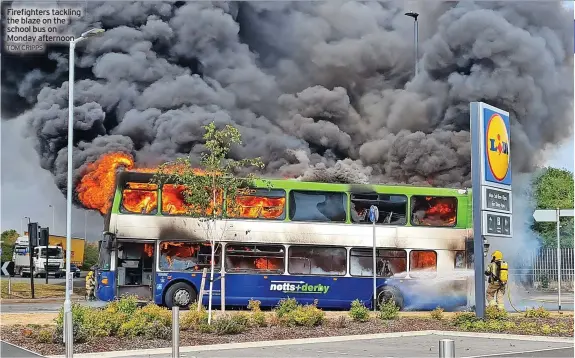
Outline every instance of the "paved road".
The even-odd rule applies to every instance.
[[[62,306],[65,298],[61,298],[61,302],[56,302],[50,301],[50,302],[18,303],[11,304],[1,303],[1,309],[2,313],[50,313],[58,312]],[[103,307],[108,302],[96,301],[84,301],[83,299],[75,300],[74,299],[71,301],[80,303],[82,305],[96,307]]]
[[[15,276],[11,278],[12,283],[29,283],[31,278],[27,277],[23,278],[19,276]],[[65,285],[65,278],[59,278],[57,279],[52,276],[49,276],[49,284]],[[78,278],[74,278],[74,284],[77,285],[85,284],[85,275],[81,276],[83,277]],[[45,284],[45,278],[43,277],[34,278],[34,283]],[[6,281],[9,279],[5,276],[1,276],[1,279]]]
[[[1,340],[0,351],[0,356],[8,358],[18,358],[43,357],[43,356],[36,354],[32,352],[5,342]]]
[[[519,340],[515,339],[502,339],[503,335],[488,337],[484,335],[473,336],[445,335],[428,334],[417,336],[396,336],[385,338],[365,339],[358,337],[343,340],[339,337],[331,337],[317,343],[304,343],[310,340],[301,340],[299,344],[286,344],[282,342],[265,343],[265,342],[234,345],[235,347],[221,345],[217,347],[181,347],[180,352],[180,357],[192,358],[255,357],[293,358],[306,357],[328,358],[339,357],[438,357],[439,339],[452,339],[455,343],[457,357],[465,358],[478,357],[495,357],[495,354],[502,353],[496,357],[573,357],[573,343]],[[121,356],[132,358],[167,358],[172,356],[169,350],[164,350],[160,355],[149,351],[145,352],[140,351],[128,356]],[[552,351],[547,349],[557,349]]]

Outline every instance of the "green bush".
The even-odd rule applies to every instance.
[[[399,307],[397,307],[394,301],[390,299],[386,302],[381,305],[380,304],[378,317],[383,320],[390,320],[397,319],[399,316]]]
[[[85,313],[91,309],[83,306],[78,303],[73,303],[71,308],[72,314],[73,322],[77,323],[81,325],[83,322]],[[64,314],[64,308],[62,307],[59,311],[58,315],[55,320],[56,325],[58,328],[63,330]]]
[[[191,329],[193,330],[199,328],[203,324],[207,324],[208,320],[208,313],[205,307],[201,306],[200,311],[197,311],[197,303],[190,306],[190,310],[186,312],[180,320],[180,328],[186,330]]]
[[[171,312],[165,308],[153,304],[149,304],[141,308],[137,308],[133,314],[129,316],[129,320],[121,324],[118,330],[118,336],[133,337],[144,335],[150,327],[155,326],[171,327]]]
[[[287,298],[289,299],[284,299],[280,300],[275,310],[275,314],[276,314],[278,318],[281,318],[297,309],[299,305],[298,305],[297,301],[293,298]]]
[[[543,324],[540,328],[542,334],[548,335],[552,333],[553,331],[550,325],[546,324]]]
[[[216,334],[220,335],[233,334],[237,334],[241,333],[245,331],[247,327],[244,323],[243,317],[239,317],[236,315],[225,314],[217,317],[216,318],[213,323],[213,329]]]
[[[467,324],[473,323],[479,320],[475,314],[476,313],[470,312],[460,312],[456,313],[452,321],[452,324],[456,326],[461,326]]]
[[[207,320],[206,323],[201,323],[201,324],[197,326],[197,331],[201,333],[213,333],[214,331],[214,327],[211,325],[207,324]]]
[[[42,328],[38,333],[37,337],[36,337],[38,342],[43,343],[51,343],[54,341],[54,337],[55,333],[53,329],[46,328]]]
[[[252,312],[251,319],[251,324],[254,326],[260,327],[264,327],[267,326],[266,317],[264,312],[259,311],[257,312]]]
[[[93,309],[84,313],[84,320],[83,325],[86,330],[90,332],[91,336],[96,337],[103,337],[116,335],[121,325],[127,320],[127,316],[125,314],[118,312],[111,312],[107,310]]]
[[[443,320],[444,316],[444,309],[439,306],[432,311],[431,311],[430,315],[432,319],[439,320]]]
[[[170,340],[172,337],[172,331],[171,326],[167,326],[158,321],[155,321],[147,325],[146,330],[143,336],[149,339],[157,339]]]
[[[311,327],[320,325],[324,322],[325,318],[325,313],[314,305],[307,305],[303,306],[299,305],[293,310],[288,312],[281,316],[280,320],[280,324],[287,326],[300,326]]]
[[[550,312],[546,310],[545,309],[545,308],[541,306],[537,308],[535,308],[527,309],[523,315],[527,318],[546,318],[550,317]]]
[[[247,306],[248,309],[253,312],[261,311],[260,305],[261,307],[261,301],[257,300],[250,299]]]
[[[485,318],[489,320],[504,320],[508,318],[508,314],[506,310],[498,308],[497,306],[493,305],[491,306],[486,307],[485,314]]]
[[[331,325],[336,328],[344,328],[348,326],[348,319],[344,316],[339,316],[332,321],[330,322],[332,323]]]
[[[130,316],[135,313],[138,307],[138,303],[137,296],[133,295],[128,295],[121,297],[119,300],[114,302],[117,308],[117,311],[125,314],[128,316]]]
[[[349,315],[354,321],[365,322],[369,320],[369,309],[365,306],[357,299],[351,303],[351,307],[349,312],[348,313]]]

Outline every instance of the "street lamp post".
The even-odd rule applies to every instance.
[[[55,233],[55,207],[53,205],[49,205],[50,208],[52,208],[52,225],[51,232],[54,233]]]
[[[67,199],[66,222],[66,289],[64,307],[65,328],[64,333],[65,348],[67,358],[73,357],[73,328],[71,305],[71,292],[73,281],[73,274],[70,267],[71,263],[71,231],[72,227],[71,223],[73,190],[72,186],[73,174],[73,126],[74,104],[74,79],[75,57],[75,50],[76,44],[85,39],[100,35],[106,30],[100,29],[92,29],[83,33],[80,37],[70,41],[69,46],[69,79],[68,84],[69,90],[68,107],[68,144],[67,161],[68,165],[67,170]]]
[[[28,223],[30,223],[30,217],[25,216],[25,218],[24,216],[21,220],[21,235],[24,236],[24,229],[23,225],[22,220],[27,219],[28,219]]]
[[[414,39],[415,59],[415,76],[417,76],[418,72],[418,18],[419,14],[415,12],[406,12],[405,15],[414,19]]]

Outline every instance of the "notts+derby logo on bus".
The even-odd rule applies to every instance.
[[[319,293],[326,294],[331,286],[321,285],[323,284],[312,285],[308,284],[303,281],[271,281],[270,288],[271,291],[281,291],[285,293]]]
[[[487,125],[487,131],[486,135],[487,141],[487,159],[490,170],[494,178],[498,181],[503,181],[507,175],[509,168],[509,134],[505,123],[502,117],[498,113],[491,116]]]

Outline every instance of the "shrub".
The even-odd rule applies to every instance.
[[[212,333],[214,332],[214,328],[212,325],[208,325],[207,322],[205,323],[201,323],[201,324],[197,326],[197,331],[201,333]]]
[[[71,308],[72,314],[72,318],[73,322],[81,324],[83,323],[85,313],[91,309],[83,306],[78,303],[73,303]],[[59,329],[63,329],[64,315],[64,308],[62,307],[59,312],[55,320],[56,325]]]
[[[525,312],[524,316],[527,318],[547,318],[550,316],[550,312],[546,311],[544,307],[540,306],[541,307],[528,309]]]
[[[339,316],[332,321],[330,322],[332,323],[331,325],[336,328],[344,328],[348,326],[348,319],[344,316]]]
[[[148,329],[153,326],[159,326],[170,327],[171,323],[171,312],[165,308],[153,304],[149,304],[144,307],[136,309],[134,313],[129,317],[129,321],[122,323],[118,331],[118,335],[128,337],[134,337],[144,335]]]
[[[180,328],[186,330],[191,329],[195,329],[203,324],[207,324],[208,320],[208,313],[206,309],[202,306],[198,312],[197,309],[197,304],[193,304],[187,312],[183,316],[180,320]]]
[[[297,309],[298,305],[297,301],[293,298],[287,298],[289,299],[284,299],[280,300],[275,310],[275,314],[276,314],[278,318],[281,318]]]
[[[121,297],[118,301],[114,302],[117,310],[117,311],[125,314],[128,316],[130,316],[135,313],[138,307],[138,303],[137,296],[133,295],[128,295]]]
[[[248,309],[253,312],[261,311],[260,305],[261,307],[261,301],[257,300],[250,299],[247,306]]]
[[[54,340],[54,333],[55,333],[53,329],[44,328],[39,331],[37,337],[37,341],[41,343],[52,343]]]
[[[149,304],[135,312],[135,315],[142,315],[147,322],[158,322],[165,326],[170,326],[172,319],[172,312],[165,307],[161,307],[155,304]]]
[[[489,320],[503,320],[507,319],[508,315],[507,311],[503,309],[501,309],[496,306],[493,305],[491,306],[486,307],[485,314],[485,318]]]
[[[467,324],[473,323],[479,320],[473,312],[460,312],[456,313],[452,321],[452,324],[456,326],[461,326]]]
[[[348,313],[349,315],[354,321],[365,322],[369,320],[369,309],[365,306],[357,299],[351,303],[351,307],[349,312]]]
[[[172,336],[172,331],[171,326],[167,326],[158,321],[155,321],[147,325],[146,330],[144,336],[149,339],[157,339],[170,340]]]
[[[279,324],[287,326],[301,326],[310,327],[317,326],[322,324],[325,318],[325,313],[314,305],[304,305],[306,306],[297,305],[295,309],[286,313],[279,318]]]
[[[90,332],[91,336],[96,337],[103,337],[116,335],[122,323],[126,321],[128,317],[124,314],[119,312],[112,312],[105,310],[90,310],[84,313],[84,320],[83,325],[86,330]]]
[[[378,317],[383,320],[388,320],[397,319],[399,316],[399,306],[398,308],[393,300],[389,300],[381,305],[380,304]]]
[[[439,320],[443,320],[444,316],[444,309],[439,306],[432,311],[431,311],[430,315],[432,319]]]
[[[252,312],[251,319],[251,324],[258,327],[263,327],[267,326],[266,317],[265,318],[265,313],[260,311],[256,311],[258,312]]]
[[[217,317],[216,318],[213,323],[213,329],[215,333],[219,335],[230,334],[238,334],[243,332],[246,330],[247,326],[243,324],[243,318],[238,318],[236,315],[225,314]]]
[[[542,334],[548,335],[552,333],[552,329],[550,325],[546,324],[543,324],[540,328]]]
[[[231,319],[243,326],[247,327],[249,326],[251,321],[250,319],[250,315],[244,312],[238,312],[236,313],[231,315]]]

